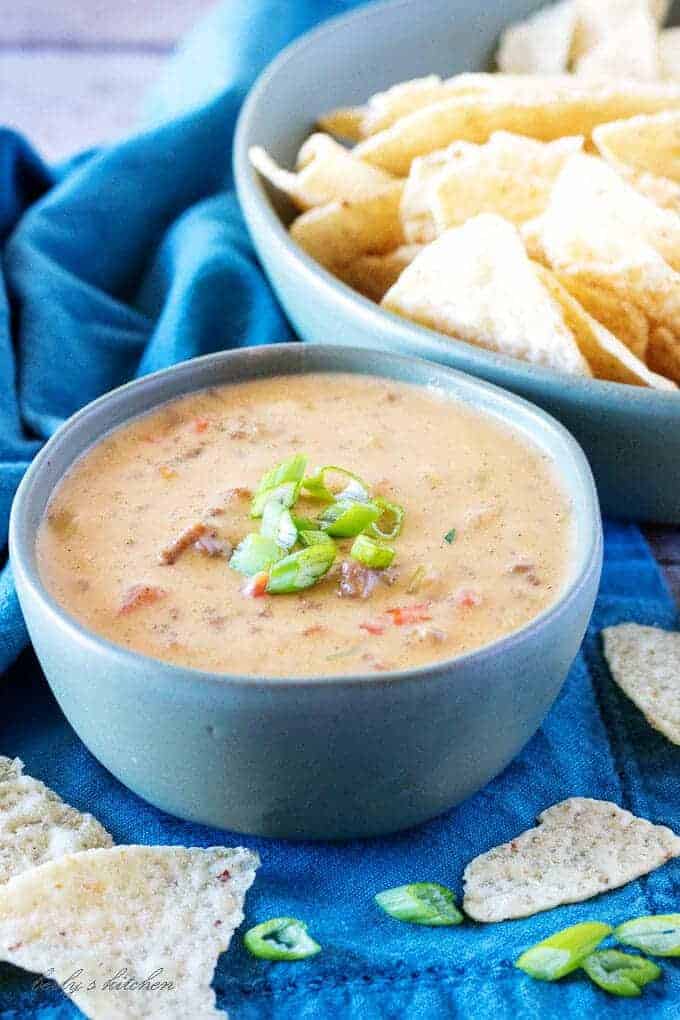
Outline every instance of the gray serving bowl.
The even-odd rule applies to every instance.
[[[538,727],[557,694],[582,639],[594,603],[602,562],[601,525],[594,483],[583,453],[569,434],[542,411],[494,387],[424,361],[347,348],[287,344],[210,355],[144,378],[103,396],[70,419],[45,446],[28,471],[15,498],[10,525],[10,554],[20,601],[37,655],[60,706],[85,745],[115,776],[148,801],[180,817],[248,833],[285,837],[336,838],[384,834],[428,819],[480,789],[513,758]],[[78,624],[43,588],[36,565],[35,535],[53,489],[79,456],[113,428],[178,396],[210,385],[312,371],[344,371],[436,386],[521,431],[553,459],[572,502],[577,534],[571,577],[557,602],[524,628],[473,653],[423,668],[380,674],[356,674],[331,678],[280,679],[213,674],[168,664],[114,645]]]
[[[596,479],[603,511],[620,517],[680,524],[680,394],[661,393],[637,387],[569,377],[450,339],[379,308],[325,271],[291,241],[285,229],[293,217],[292,207],[260,180],[246,157],[250,145],[263,145],[283,166],[292,166],[299,146],[313,128],[318,115],[334,107],[363,103],[369,95],[399,81],[433,72],[445,75],[487,67],[502,27],[544,5],[540,0],[496,0],[478,4],[465,0],[394,0],[361,8],[318,28],[284,50],[257,81],[242,110],[236,133],[234,167],[239,199],[260,259],[287,314],[299,336],[305,341],[353,345],[424,357],[489,380],[531,400],[558,418],[575,436],[587,454]]]

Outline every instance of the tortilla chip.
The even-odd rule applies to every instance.
[[[422,250],[422,245],[414,244],[406,244],[385,255],[364,255],[342,268],[340,275],[344,282],[367,298],[379,303],[387,292],[396,282],[403,271]]]
[[[598,126],[593,133],[593,139],[604,158],[614,164],[622,164],[637,170],[680,183],[680,109],[647,116],[639,116]]]
[[[652,84],[637,82],[591,84],[578,82],[570,88],[561,87],[541,92],[542,78],[535,76],[534,93],[506,95],[492,91],[487,94],[454,97],[434,104],[403,117],[390,127],[364,140],[354,150],[354,155],[397,176],[407,176],[412,159],[444,148],[456,140],[483,143],[496,131],[503,130],[549,142],[568,135],[589,135],[598,124],[639,114],[680,108],[680,86],[664,83]]]
[[[647,354],[647,360],[649,365],[654,371],[662,374],[680,384],[680,331],[673,332],[665,326],[657,326],[651,331]]]
[[[385,254],[400,246],[405,240],[399,216],[399,208],[403,187],[402,182],[395,182],[379,194],[357,202],[335,202],[309,210],[295,220],[290,229],[291,236],[309,255],[332,272],[365,254]]]
[[[650,370],[630,349],[589,314],[570,294],[551,271],[541,266],[536,267],[542,281],[551,294],[560,304],[565,321],[575,339],[581,353],[586,360],[595,378],[610,381],[668,391],[677,391],[677,387],[672,381]]]
[[[505,73],[551,74],[565,71],[568,67],[576,16],[573,0],[560,0],[558,2],[541,9],[525,20],[511,25],[502,33],[497,57],[498,68]]]
[[[218,955],[227,949],[234,930],[242,923],[244,895],[252,883],[259,859],[247,850],[128,846],[86,851],[61,858],[15,878],[0,889],[0,959],[31,971],[53,977],[89,1018],[131,1020],[189,1020],[211,1017],[224,1019],[225,1014],[217,1010],[211,982]],[[142,983],[142,987],[119,987],[129,981]]]
[[[363,116],[363,109],[356,107],[340,108],[330,111],[319,118],[317,123],[322,132],[351,141],[358,141],[361,137],[361,123]]]
[[[583,280],[576,276],[557,272],[556,275],[562,285],[579,303],[589,314],[629,348],[638,359],[645,360],[649,339],[650,326],[646,316],[636,305],[618,295]]]
[[[602,44],[615,33],[620,24],[628,18],[637,14],[651,14],[656,26],[664,22],[671,0],[574,0],[576,12],[576,22],[572,47],[572,56],[576,62],[585,54]]]
[[[588,376],[590,371],[563,319],[560,307],[547,291],[527,256],[517,229],[498,216],[486,214],[470,219],[463,226],[448,230],[426,247],[403,272],[381,303],[384,308],[433,329],[484,348],[575,375]]]
[[[661,207],[680,215],[680,184],[665,177],[660,177],[644,172],[638,172],[619,165],[616,170],[633,188]]]
[[[601,40],[589,49],[577,60],[574,70],[579,77],[599,79],[627,77],[645,81],[654,81],[660,77],[660,58],[658,42],[658,25],[650,10],[647,0],[640,0],[628,5],[629,9],[615,20]]]
[[[604,653],[613,679],[624,692],[643,713],[651,726],[663,734],[674,744],[680,745],[680,632],[670,632],[633,623],[627,623],[603,629],[602,633]]]
[[[517,75],[495,74],[484,72],[466,72],[443,81],[439,76],[434,75],[399,83],[371,97],[365,106],[333,111],[318,122],[331,134],[343,134],[336,128],[342,125],[343,119],[349,119],[356,132],[350,135],[345,131],[344,137],[365,138],[390,127],[404,116],[443,100],[466,95],[481,95],[491,91],[507,95],[527,92],[534,96],[538,94],[536,78],[527,74]],[[556,75],[540,82],[543,88],[550,82],[551,87],[571,87],[572,81],[568,75]]]
[[[663,30],[659,36],[659,49],[660,71],[662,79],[680,81],[680,26]]]
[[[23,763],[19,760],[0,756],[0,886],[22,872],[66,854],[97,847],[110,847],[113,842],[109,834],[92,815],[81,813],[61,800],[59,796],[41,782],[23,773]]]
[[[411,165],[408,177],[405,183],[400,206],[400,215],[405,237],[409,244],[424,244],[434,240],[438,232],[434,222],[432,207],[432,187],[442,170],[466,148],[473,148],[467,143],[461,142],[442,150],[434,152],[426,156],[416,158]]]
[[[538,816],[539,826],[524,832],[511,841],[481,854],[468,865],[464,872],[465,893],[462,909],[477,921],[492,922],[528,916],[563,904],[579,902],[623,885],[658,868],[672,858],[680,856],[680,839],[667,827],[654,825],[609,802],[580,797],[574,797],[550,807]]]
[[[301,148],[298,157],[298,170],[294,173],[281,168],[262,147],[252,147],[249,151],[250,161],[260,174],[278,189],[288,195],[299,210],[305,210],[334,201],[360,201],[379,193],[394,181],[392,176],[353,157],[348,150],[327,135],[317,133],[310,136]]]
[[[436,232],[461,224],[473,216],[486,212],[497,213],[517,225],[540,214],[547,204],[553,183],[568,158],[582,148],[583,138],[568,137],[547,143],[505,132],[495,132],[484,146],[476,146],[465,143],[455,143],[448,151],[451,155],[431,183],[431,209]]]
[[[650,328],[662,327],[675,337],[680,337],[680,248],[680,218],[656,205],[638,193],[599,158],[577,154],[569,160],[556,180],[548,206],[542,217],[523,226],[523,235],[531,253],[547,265],[572,278],[575,286],[585,286],[605,291],[611,300],[618,299],[632,303],[645,314]]]

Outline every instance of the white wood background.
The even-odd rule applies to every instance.
[[[210,6],[210,0],[0,0],[0,123],[18,128],[27,134],[46,159],[55,160],[68,156],[81,149],[122,136],[133,125],[142,96],[176,41]]]
[[[22,130],[48,161],[64,158],[86,147],[119,138],[134,124],[141,98],[178,38],[211,6],[213,0],[0,0],[0,123]],[[646,533],[680,602],[680,528],[649,528]],[[247,5],[250,0],[230,0]]]

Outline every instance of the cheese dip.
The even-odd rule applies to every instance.
[[[41,579],[54,598],[84,626],[116,644],[168,662],[212,672],[275,677],[324,676],[405,669],[460,655],[519,629],[556,600],[568,579],[573,539],[572,511],[551,459],[504,423],[437,390],[353,374],[318,373],[264,379],[200,391],[176,400],[115,430],[83,455],[57,487],[38,532],[37,549]]]

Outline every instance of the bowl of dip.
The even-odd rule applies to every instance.
[[[360,7],[315,28],[285,48],[259,77],[241,110],[234,143],[234,173],[238,197],[257,253],[297,335],[306,342],[347,344],[430,359],[502,386],[542,407],[566,426],[582,446],[593,469],[603,512],[621,518],[680,524],[680,487],[677,482],[680,453],[680,394],[561,373],[464,342],[398,316],[351,289],[316,262],[292,238],[287,230],[296,214],[290,202],[261,178],[248,157],[251,147],[262,147],[281,167],[292,168],[301,145],[316,128],[319,117],[336,108],[358,106],[395,83],[435,74],[447,78],[460,72],[489,70],[502,30],[546,5],[544,0],[506,0],[502,3],[473,4],[466,0],[389,0]]]
[[[480,789],[512,759],[536,730],[560,689],[589,621],[600,576],[603,541],[597,497],[587,461],[573,438],[545,413],[514,396],[446,368],[418,360],[348,348],[284,344],[209,355],[133,382],[99,399],[71,418],[44,447],[25,476],[12,507],[10,551],[18,592],[33,644],[60,706],[87,747],[120,780],[154,805],[181,817],[243,832],[297,838],[344,838],[388,833],[431,818]],[[299,461],[301,479],[284,517],[296,523],[275,564],[244,562],[261,550],[271,514],[251,516],[265,479],[289,493],[287,478],[271,469]],[[330,560],[313,578],[285,564],[305,561],[302,533],[333,543]],[[364,517],[375,503],[385,513],[378,541]],[[375,563],[375,548],[393,550],[390,565]],[[358,527],[369,564],[355,558]],[[399,508],[399,529],[386,508]],[[334,493],[320,496],[319,479]]]

